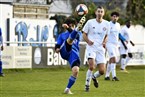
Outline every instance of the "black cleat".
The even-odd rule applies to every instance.
[[[94,85],[97,89],[99,87],[98,82],[93,74],[92,79],[94,83]]]
[[[4,77],[5,76],[2,72],[0,75],[0,77]]]
[[[110,80],[110,77],[105,77],[104,81],[105,80]]]
[[[114,77],[113,76],[112,81],[118,81],[120,80],[116,77]]]
[[[89,92],[90,87],[87,85],[85,85],[85,91],[88,92]]]

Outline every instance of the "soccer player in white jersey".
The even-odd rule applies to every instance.
[[[112,81],[119,81],[119,80],[116,75],[116,66],[117,54],[119,54],[118,46],[119,42],[119,40],[118,42],[119,38],[124,41],[125,41],[125,39],[120,33],[121,28],[119,23],[117,22],[119,18],[119,13],[117,12],[112,12],[111,15],[110,28],[110,32],[108,33],[108,37],[106,45],[107,51],[109,55],[109,61],[107,67],[105,78],[105,80],[110,80],[110,71],[112,74]]]
[[[91,79],[93,80],[94,84],[95,87],[98,88],[98,82],[96,78],[97,78],[104,74],[105,70],[105,65],[106,61],[105,56],[105,50],[104,46],[106,41],[107,33],[109,32],[110,28],[109,22],[108,21],[103,19],[104,14],[105,12],[104,13],[104,8],[100,6],[99,5],[95,11],[96,18],[88,20],[84,26],[83,30],[82,28],[83,33],[83,37],[86,42],[87,42],[86,51],[87,57],[89,68],[86,74],[86,79],[85,88],[86,92],[88,92],[90,87]],[[94,74],[93,71],[96,64],[98,67],[98,72],[97,70]]]
[[[127,64],[129,61],[133,56],[132,57],[131,45],[134,46],[135,44],[130,40],[130,36],[129,33],[130,35],[130,30],[131,22],[132,21],[128,20],[127,19],[126,24],[121,30],[121,34],[124,38],[125,36],[125,38],[128,42],[129,43],[125,44],[127,47],[127,48],[126,50],[124,46],[120,41],[120,47],[121,61],[121,71],[128,72],[126,69]]]

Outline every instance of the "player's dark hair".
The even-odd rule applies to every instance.
[[[99,6],[101,5],[97,6],[96,10],[94,11],[97,11],[97,9],[104,9],[103,6]]]
[[[129,28],[131,26],[132,22],[130,19],[127,19],[125,22],[127,27]]]
[[[76,24],[76,20],[73,18],[67,18],[64,23],[68,24],[66,25],[72,24]]]
[[[97,10],[99,8],[100,9],[104,9],[103,6],[97,6]]]
[[[113,12],[112,11],[111,16],[115,15],[119,17],[119,13],[117,12]]]

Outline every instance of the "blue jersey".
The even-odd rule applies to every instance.
[[[65,32],[64,32],[58,36],[57,43],[57,45],[60,45],[60,53],[61,57],[69,62],[72,67],[73,62],[77,60],[81,61],[80,60],[79,53],[79,44],[80,40],[81,32],[77,32],[76,31],[77,35],[73,42],[71,51],[68,52],[66,49],[66,41],[70,36],[71,33],[67,31]]]
[[[2,35],[2,31],[0,27],[0,37]]]
[[[0,27],[0,29],[0,44],[4,44],[3,43],[2,31]]]
[[[0,27],[0,37],[2,35],[2,31]]]

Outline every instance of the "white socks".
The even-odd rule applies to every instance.
[[[131,58],[129,57],[127,57],[126,60],[126,64],[128,64],[128,62],[129,62]]]
[[[105,77],[109,77],[110,76],[111,68],[111,64],[108,63],[107,66],[106,74]]]
[[[127,65],[127,64],[130,60],[132,58],[128,57],[126,58],[122,58],[121,61],[121,69],[125,69]]]
[[[111,63],[111,67],[112,77],[116,77],[116,63]]]
[[[90,86],[92,77],[92,73],[93,73],[89,68],[86,74],[86,84],[84,85]]]
[[[106,73],[105,77],[109,77],[110,76],[110,72],[112,72],[112,77],[116,77],[116,63],[110,63],[112,64],[108,64],[107,67]]]
[[[97,78],[101,76],[102,75],[98,72],[100,71],[96,71],[94,74],[95,78]]]
[[[121,69],[125,69],[126,65],[126,58],[122,58],[121,61]]]

